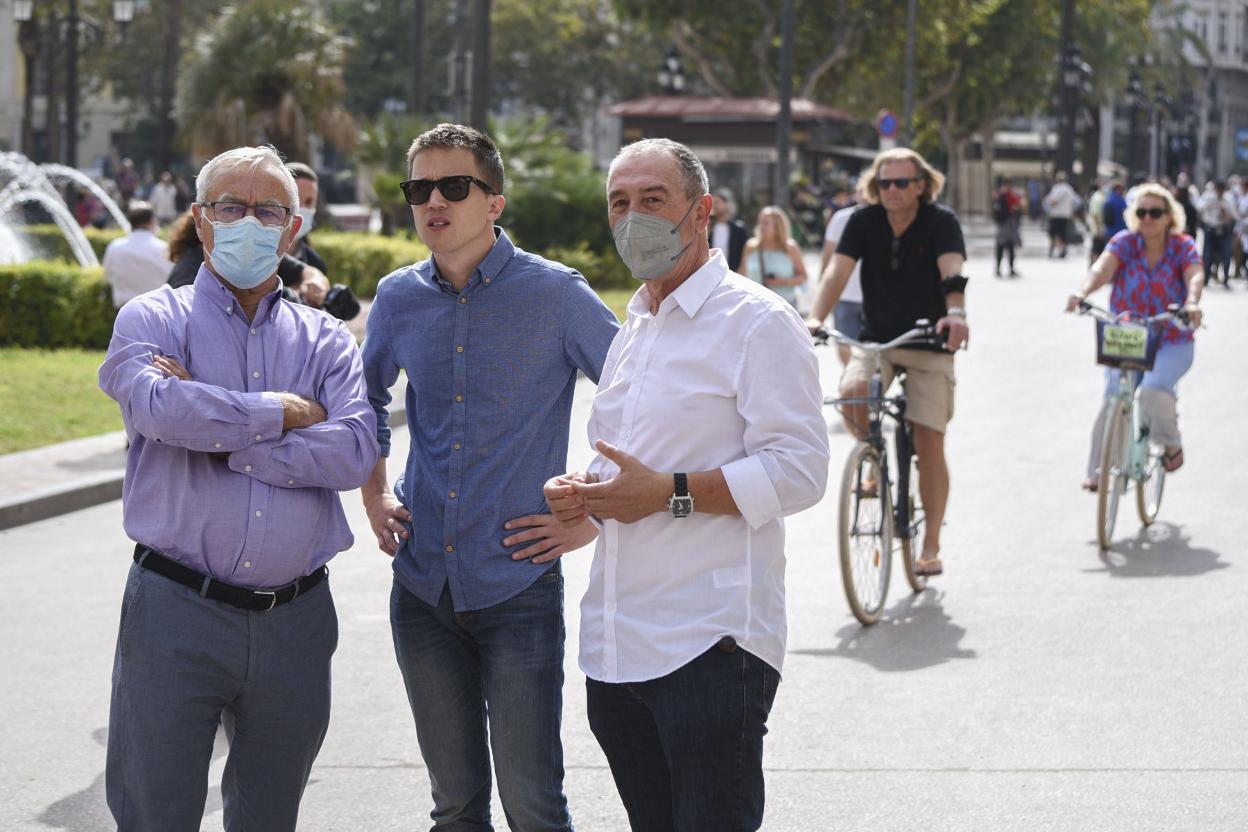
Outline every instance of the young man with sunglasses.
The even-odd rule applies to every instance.
[[[596,383],[619,323],[578,272],[518,249],[495,223],[505,208],[503,162],[490,137],[468,126],[443,124],[417,137],[408,153],[409,180],[401,183],[417,228],[432,257],[383,278],[370,313],[363,357],[370,398],[378,416],[378,438],[383,454],[362,494],[379,547],[395,559],[390,621],[395,647],[433,789],[433,819],[439,829],[490,829],[491,745],[503,807],[512,830],[572,830],[562,784],[561,707],[564,650],[563,587],[558,558],[594,539],[592,524],[561,525],[545,512],[543,483],[565,469],[571,406],[578,369]],[[391,449],[386,409],[400,368],[405,371],[410,453],[391,491],[385,458]]]
[[[817,291],[808,325],[812,333],[820,328],[841,295],[856,265],[861,264],[864,321],[859,341],[885,343],[909,331],[920,318],[936,322],[937,331],[948,335],[945,346],[916,346],[885,351],[882,360],[886,386],[898,366],[906,370],[907,418],[913,427],[919,470],[919,487],[926,518],[922,557],[916,564],[917,572],[931,576],[941,574],[940,533],[948,499],[949,476],[944,454],[944,434],[954,410],[954,354],[970,338],[963,301],[967,278],[961,274],[966,256],[963,235],[956,214],[935,202],[945,178],[913,150],[899,148],[879,153],[861,186],[869,204],[852,215]],[[864,352],[855,349],[840,381],[841,397],[866,396],[874,364]],[[865,434],[865,408],[846,408],[846,425],[857,435]]]

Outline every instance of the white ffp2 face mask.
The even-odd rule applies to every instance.
[[[613,227],[613,235],[617,250],[626,266],[635,278],[646,281],[661,278],[670,272],[679,258],[692,245],[693,239],[682,245],[679,230],[698,201],[694,201],[678,223],[674,223],[661,217],[635,212],[628,213]]]

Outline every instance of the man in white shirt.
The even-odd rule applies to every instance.
[[[149,200],[158,223],[164,225],[171,223],[177,218],[177,189],[173,181],[172,175],[168,170],[161,174],[160,180],[152,186],[149,196]]]
[[[863,296],[861,284],[861,268],[856,263],[844,291],[841,295],[833,311],[835,329],[853,339],[858,339],[862,328],[862,312]],[[851,204],[833,214],[826,228],[820,268],[821,281],[827,271],[845,228],[851,215],[861,206],[857,204]],[[848,364],[852,350],[846,345],[837,343],[838,356],[842,365]]]
[[[109,242],[104,254],[103,263],[105,280],[111,287],[114,308],[119,308],[134,297],[162,286],[167,280],[173,265],[169,258],[167,244],[156,236],[157,225],[152,207],[146,202],[132,201],[127,211],[127,218],[131,224],[131,234]]]
[[[1055,182],[1048,194],[1044,198],[1044,204],[1049,216],[1049,231],[1050,243],[1048,256],[1053,257],[1056,249],[1058,257],[1064,258],[1066,254],[1070,222],[1081,202],[1077,194],[1068,182],[1065,172],[1059,171],[1055,176]]]
[[[585,473],[553,478],[546,486],[547,502],[563,524],[592,519],[601,529],[581,610],[580,665],[587,676],[588,721],[602,747],[634,830],[757,830],[763,815],[762,741],[782,666],[786,636],[783,517],[818,503],[827,484],[828,446],[817,365],[808,333],[794,309],[775,293],[728,270],[722,251],[710,251],[706,234],[712,203],[703,166],[687,147],[664,139],[647,139],[623,148],[608,173],[608,218],[621,255],[633,275],[647,282],[629,302],[627,320],[608,352],[587,430],[599,453]]]

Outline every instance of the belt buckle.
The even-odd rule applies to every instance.
[[[253,595],[269,595],[271,599],[268,607],[264,611],[271,611],[276,605],[277,592],[269,591],[253,590]]]

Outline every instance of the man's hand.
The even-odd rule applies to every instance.
[[[563,524],[552,513],[526,516],[507,521],[504,525],[505,530],[519,530],[502,540],[503,545],[508,546],[534,541],[531,545],[513,554],[513,560],[532,559],[533,563],[540,564],[550,562],[566,553],[579,549],[595,539],[597,535],[597,528],[585,518],[574,524]]]
[[[588,518],[589,513],[585,506],[583,497],[575,492],[572,483],[591,483],[599,481],[597,475],[583,475],[577,471],[549,479],[543,487],[543,493],[552,514],[561,524],[574,525]]]
[[[569,483],[574,492],[583,498],[586,510],[595,517],[616,520],[622,523],[631,523],[665,509],[667,499],[673,492],[672,475],[654,471],[629,454],[619,450],[600,439],[596,444],[598,452],[616,464],[620,470],[614,478],[600,483]]]
[[[283,408],[283,431],[307,427],[326,421],[327,413],[324,407],[317,402],[289,393],[277,393]]]
[[[161,372],[165,378],[175,378],[179,380],[191,380],[191,376],[187,370],[183,368],[177,360],[170,356],[164,355],[155,355],[152,362],[153,366]]]
[[[411,515],[392,492],[387,490],[370,500],[365,501],[365,509],[372,529],[377,539],[379,549],[392,557],[396,554],[401,543],[410,536]]]
[[[946,349],[953,352],[969,342],[969,328],[965,319],[957,315],[951,315],[940,318],[936,325],[937,333],[947,331],[948,335],[946,345]]]
[[[331,287],[325,274],[318,269],[306,264],[303,270],[299,289],[307,305],[317,308],[322,308],[326,297]]]

